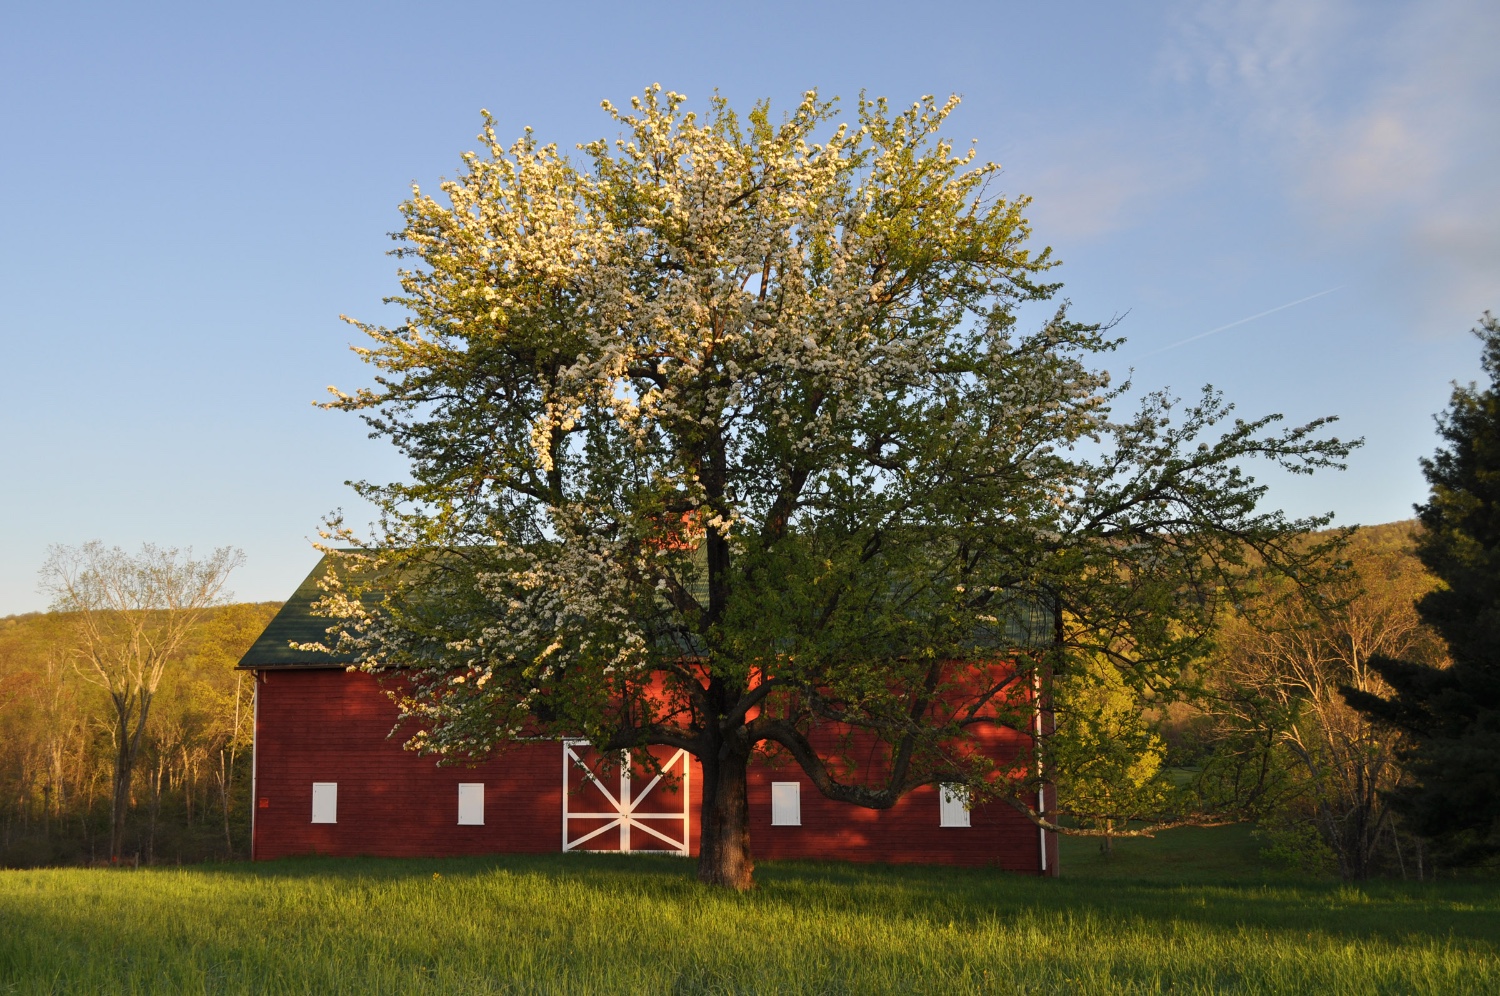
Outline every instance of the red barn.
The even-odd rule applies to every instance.
[[[324,565],[317,566],[238,664],[255,676],[252,858],[259,861],[293,855],[451,856],[506,852],[535,853],[578,850],[696,854],[701,777],[697,760],[679,750],[655,749],[668,777],[649,778],[622,768],[595,776],[587,743],[542,739],[520,745],[476,766],[438,765],[434,758],[402,749],[401,736],[391,737],[397,711],[372,675],[349,670],[350,660],[292,649],[292,644],[321,641],[327,622],[310,614]],[[1028,874],[1057,875],[1056,839],[1001,802],[967,807],[937,787],[918,788],[889,810],[878,811],[829,800],[816,790],[795,764],[775,765],[764,759],[751,765],[748,784],[752,846],[755,857],[993,866]],[[983,746],[1000,761],[1012,756],[1027,742],[1024,734],[997,730]]]

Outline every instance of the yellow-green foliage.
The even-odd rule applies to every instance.
[[[311,860],[265,865],[129,872],[65,870],[0,872],[0,993],[981,993],[1488,993],[1500,990],[1500,897],[1486,884],[1343,886],[1270,878],[1119,877],[1139,852],[1158,868],[1179,867],[1146,849],[1180,847],[1170,833],[1160,841],[1126,841],[1116,861],[1096,864],[1113,877],[1042,880],[980,870],[766,864],[756,891],[743,895],[703,889],[679,860],[572,855],[433,861]],[[1244,843],[1240,829],[1178,832],[1186,841]]]
[[[244,793],[248,791],[251,693],[249,678],[233,668],[279,607],[276,603],[226,605],[210,609],[189,634],[183,650],[167,665],[152,709],[134,775],[126,841],[130,859],[169,861],[219,858],[246,852],[248,821]],[[0,866],[84,862],[99,857],[106,842],[112,749],[106,724],[110,712],[102,690],[81,677],[69,652],[77,646],[76,618],[66,613],[48,612],[0,618]],[[228,796],[228,832],[224,811]]]
[[[1049,745],[1060,794],[1067,811],[1082,825],[1106,828],[1161,809],[1171,788],[1163,768],[1167,750],[1165,742],[1154,732],[1144,715],[1138,692],[1125,682],[1118,669],[1100,656],[1082,659],[1076,669],[1056,680],[1056,700],[1059,705],[1058,732]]]
[[[1354,879],[1381,873],[1416,873],[1418,841],[1406,836],[1387,804],[1389,793],[1407,781],[1400,733],[1347,705],[1344,688],[1380,695],[1390,691],[1370,661],[1383,656],[1443,666],[1446,652],[1439,636],[1419,620],[1414,603],[1438,583],[1414,555],[1420,527],[1412,521],[1360,528],[1342,553],[1349,566],[1344,576],[1307,593],[1289,581],[1266,585],[1258,598],[1247,601],[1244,615],[1226,617],[1220,628],[1217,653],[1207,669],[1213,733],[1221,747],[1218,757],[1246,759],[1267,774],[1261,799],[1262,828],[1273,849],[1292,862],[1309,868],[1327,865]]]

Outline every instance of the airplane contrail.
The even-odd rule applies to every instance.
[[[1143,359],[1236,327],[1332,293],[1342,288],[1345,285],[1340,285],[1314,294],[1267,310],[1189,337],[1140,355],[1136,359]]]

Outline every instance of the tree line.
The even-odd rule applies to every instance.
[[[1255,821],[1272,852],[1305,869],[1334,871],[1351,880],[1385,873],[1425,879],[1445,868],[1493,863],[1500,854],[1500,432],[1500,322],[1487,312],[1475,329],[1488,385],[1455,384],[1449,407],[1437,417],[1441,447],[1421,464],[1431,489],[1415,520],[1338,534],[1332,566],[1312,583],[1292,572],[1263,576],[1222,612],[1214,639],[1197,668],[1168,696],[1134,698],[1108,667],[1078,669],[1059,678],[1060,732],[1054,743],[1056,777],[1080,825],[1100,834],[1107,852],[1114,833],[1169,809]]]
[[[1066,808],[1127,830],[1131,816],[1159,811],[1172,782],[1190,771],[1221,780],[1221,799],[1247,799],[1267,852],[1303,869],[1358,879],[1381,874],[1431,878],[1439,859],[1423,831],[1391,803],[1414,784],[1408,760],[1410,742],[1398,726],[1352,707],[1344,690],[1388,698],[1393,690],[1376,667],[1382,659],[1400,659],[1438,670],[1449,666],[1446,644],[1418,615],[1417,603],[1440,585],[1416,555],[1425,530],[1415,521],[1360,528],[1341,550],[1345,569],[1341,582],[1307,593],[1283,578],[1219,620],[1215,653],[1203,663],[1197,693],[1169,707],[1141,708],[1104,667],[1067,675],[1070,735],[1055,742],[1066,753],[1054,761]],[[207,606],[190,621],[162,665],[122,795],[125,807],[113,856],[121,733],[135,734],[136,713],[123,725],[108,687],[90,672],[88,615],[75,609],[0,618],[0,866],[95,863],[112,858],[151,864],[248,857],[253,694],[250,676],[233,668],[279,607],[276,602]]]
[[[1439,584],[1415,554],[1423,532],[1416,522],[1362,528],[1342,551],[1347,574],[1314,592],[1300,592],[1288,578],[1266,589],[1241,611],[1226,617],[1210,664],[1188,742],[1225,776],[1253,781],[1260,795],[1250,805],[1271,852],[1311,871],[1333,871],[1354,880],[1384,873],[1425,879],[1434,867],[1422,837],[1392,804],[1393,795],[1410,785],[1409,741],[1398,728],[1351,705],[1350,692],[1379,698],[1393,693],[1377,666],[1383,658],[1403,658],[1437,670],[1448,663],[1444,640],[1418,615],[1417,602]],[[1253,765],[1256,779],[1244,777]]]
[[[147,609],[90,607],[0,618],[0,867],[117,862],[157,864],[246,858],[249,851],[249,805],[253,699],[252,677],[233,668],[279,607],[275,602]],[[122,650],[170,635],[157,661],[159,673],[134,686],[121,659],[94,658],[115,673],[103,673],[91,663],[90,640],[110,639]],[[173,614],[181,632],[163,632]],[[144,689],[149,697],[143,712],[138,695]]]

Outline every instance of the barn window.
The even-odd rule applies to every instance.
[[[484,825],[484,791],[485,787],[483,783],[460,783],[458,787],[458,825]]]
[[[800,826],[800,782],[773,782],[771,786],[772,792],[772,802],[771,825],[776,826]]]
[[[312,808],[311,823],[337,823],[337,783],[328,782],[312,783]]]
[[[969,808],[969,792],[964,786],[944,784],[939,787],[940,803],[940,827],[971,827],[971,812]]]

